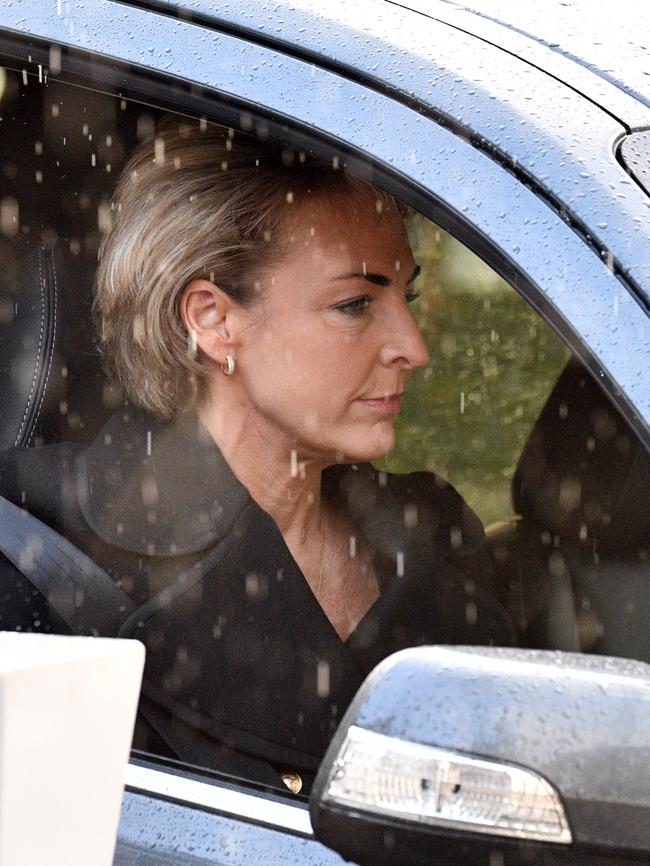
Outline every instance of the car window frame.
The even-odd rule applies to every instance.
[[[163,770],[160,763],[136,757],[127,767],[125,778],[125,788],[136,791],[143,791],[180,802],[197,804],[217,813],[241,817],[261,825],[289,830],[296,835],[307,837],[312,836],[306,800],[290,799],[278,792],[273,794],[260,788],[254,790],[250,785],[229,783],[220,778],[218,786],[209,782],[199,767],[199,774],[195,776],[179,762],[175,771],[167,767]]]
[[[576,330],[564,314],[562,293],[535,280],[535,273],[523,265],[515,240],[502,230],[497,246],[494,235],[488,234],[490,227],[513,226],[515,217],[485,219],[483,204],[452,189],[452,180],[428,177],[419,162],[408,155],[391,165],[390,156],[373,138],[377,128],[368,103],[385,108],[381,121],[391,120],[394,129],[407,119],[407,135],[402,129],[401,140],[406,142],[416,132],[421,149],[437,146],[458,169],[468,158],[480,165],[482,176],[500,190],[505,200],[514,191],[540,219],[544,216],[553,227],[548,236],[560,238],[565,262],[586,261],[596,278],[591,288],[599,287],[598,301],[610,303],[610,289],[617,278],[569,226],[517,178],[462,138],[387,96],[320,69],[316,77],[326,76],[339,95],[347,93],[348,105],[332,104],[329,126],[323,113],[317,118],[286,104],[254,104],[243,72],[240,91],[208,89],[205,82],[188,79],[181,83],[158,70],[129,68],[130,52],[123,50],[121,60],[106,57],[98,66],[99,44],[89,53],[74,45],[62,64],[61,80],[104,92],[114,92],[173,110],[200,115],[219,122],[236,122],[244,109],[252,121],[267,124],[269,136],[278,137],[295,146],[308,148],[322,156],[342,158],[341,166],[362,175],[372,168],[372,181],[408,202],[479,255],[534,307],[600,381],[614,403],[618,405],[648,445],[650,430],[622,386],[634,380],[625,367],[607,371],[591,347],[598,337],[603,341],[601,355],[608,359],[607,331],[599,331],[595,337]],[[49,47],[1,33],[0,50],[10,66],[18,58],[28,59],[35,75],[49,63]],[[132,771],[128,789],[175,801],[185,801],[171,785],[163,792]],[[622,286],[620,299],[622,314],[631,320],[645,322],[645,331],[650,334],[647,314]],[[367,101],[365,126],[357,119],[353,137],[346,119],[349,106],[362,100]],[[266,75],[274,62],[285,72],[286,58],[268,49],[255,48],[267,56]],[[232,810],[196,801],[193,805],[250,820],[233,802]],[[294,60],[307,83],[313,75],[309,65]],[[71,48],[64,31],[58,35],[65,54]],[[178,23],[165,18],[172,36]],[[272,824],[286,832],[294,832],[288,824]],[[650,393],[645,406],[645,417],[650,419]],[[146,45],[146,33],[137,36],[137,44]],[[205,786],[223,784],[214,777]],[[301,97],[305,105],[310,104],[303,90]]]
[[[336,2],[324,12],[318,0],[305,0],[297,7],[284,0],[252,10],[245,0],[233,0],[226,8],[212,0],[182,0],[178,4],[162,0],[129,0],[129,5],[203,24],[209,30],[243,35],[252,42],[274,46],[288,54],[334,70],[389,95],[447,126],[502,163],[571,220],[573,228],[631,282],[635,280],[639,295],[649,307],[650,262],[639,252],[640,224],[647,222],[647,200],[622,174],[614,156],[615,144],[635,124],[617,118],[612,112],[570,85],[570,80],[553,74],[553,69],[498,44],[450,21],[448,16],[429,15],[412,4],[377,2],[377,16],[369,15],[358,5]],[[646,123],[637,122],[639,129],[648,125],[648,108],[630,95],[638,119],[645,110]],[[612,189],[620,193],[613,208]],[[399,54],[399,62],[385,61]],[[117,5],[124,0],[107,0]]]
[[[647,335],[648,313],[621,273],[615,273],[547,203],[488,154],[430,118],[386,94],[277,51],[166,16],[155,16],[158,38],[196,40],[209,38],[215,54],[207,60],[188,55],[170,62],[164,72],[146,65],[146,27],[154,13],[126,7],[121,21],[126,31],[107,57],[99,26],[93,40],[86,31],[81,40],[66,31],[63,20],[54,16],[40,22],[41,40],[32,40],[28,47],[5,30],[0,41],[0,54],[23,58],[40,75],[47,74],[50,47],[41,41],[44,35],[62,48],[62,81],[70,74],[78,83],[91,67],[93,89],[115,92],[220,122],[236,121],[243,110],[292,146],[306,147],[326,158],[344,155],[343,168],[366,177],[371,166],[373,182],[406,201],[479,255],[535,308],[597,379],[643,441],[650,448],[650,387],[641,382],[638,372],[643,366],[640,337],[616,344],[611,326],[612,313],[623,323],[616,331]],[[539,267],[542,254],[529,242],[524,249],[521,226],[533,217],[545,231],[544,247],[555,250],[553,274]],[[473,165],[474,187],[482,192],[480,198],[462,185],[467,163]],[[445,171],[436,170],[425,163],[431,152],[446,156]],[[222,64],[221,56],[240,56],[247,51],[242,68]],[[564,292],[569,273],[579,280],[582,292]],[[517,213],[498,212],[498,202],[516,205]],[[264,76],[250,78],[250,66],[264,70]],[[391,139],[400,157],[394,159],[388,145]],[[226,75],[218,89],[213,83]]]

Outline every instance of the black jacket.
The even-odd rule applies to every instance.
[[[367,673],[387,654],[408,646],[428,643],[509,645],[513,640],[512,625],[485,585],[480,569],[481,523],[452,487],[430,472],[388,476],[367,465],[331,467],[323,476],[323,493],[348,513],[371,549],[382,593],[348,640],[341,641],[313,595],[273,520],[251,499],[196,418],[186,417],[162,425],[140,411],[128,409],[117,412],[88,449],[64,444],[4,453],[0,460],[0,491],[67,537],[103,567],[140,607],[121,632],[146,644],[144,715],[135,743],[153,750],[166,750],[186,761],[272,782],[278,777],[270,768],[314,771],[342,714]],[[0,628],[66,629],[27,582],[5,561],[0,594]],[[208,556],[211,566],[199,580],[197,568]]]

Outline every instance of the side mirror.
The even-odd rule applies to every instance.
[[[514,864],[580,864],[646,862],[650,857],[650,667],[638,661],[554,652],[462,647],[420,647],[402,651],[382,662],[367,679],[347,712],[322,763],[311,795],[310,812],[317,839],[362,866],[470,863],[503,866]]]

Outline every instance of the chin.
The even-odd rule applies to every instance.
[[[345,449],[345,462],[367,462],[384,458],[394,449],[396,439],[395,434],[391,423],[390,429],[378,430],[374,428],[363,437],[359,437],[355,443],[350,445],[349,449]]]

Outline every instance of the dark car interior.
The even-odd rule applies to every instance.
[[[649,456],[627,423],[576,359],[571,359],[556,382],[521,455],[512,483],[513,518],[488,528],[488,542],[495,580],[502,600],[510,612],[525,646],[588,652],[650,660],[650,638],[645,624],[649,616],[648,569],[650,522],[646,503],[650,474]]]
[[[123,399],[118,384],[105,376],[94,340],[91,311],[93,279],[100,237],[110,218],[109,196],[129,150],[151,131],[155,111],[107,97],[109,109],[89,118],[82,90],[44,86],[7,71],[2,107],[0,158],[2,212],[0,256],[0,449],[35,449],[54,442],[89,442]],[[549,398],[530,434],[512,481],[512,514],[488,529],[487,555],[496,593],[512,617],[522,646],[580,651],[650,660],[650,595],[647,590],[650,525],[647,492],[650,485],[650,458],[642,444],[590,374],[573,357],[555,384],[548,382]],[[57,629],[63,627],[35,587],[23,576],[18,587],[0,586],[0,629]]]

